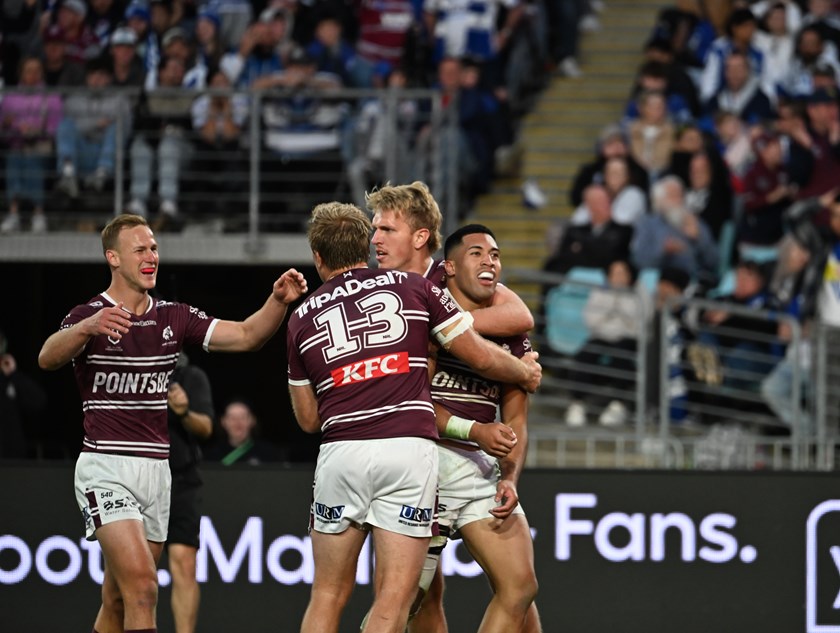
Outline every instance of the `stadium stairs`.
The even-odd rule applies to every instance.
[[[547,244],[557,222],[571,213],[567,195],[580,164],[592,160],[598,135],[604,126],[619,120],[642,57],[642,48],[654,25],[656,15],[663,5],[662,0],[607,0],[605,11],[599,15],[601,28],[594,32],[581,34],[579,60],[584,75],[576,79],[555,75],[534,108],[524,119],[520,132],[520,142],[525,151],[518,175],[497,179],[491,191],[477,201],[470,221],[484,223],[493,229],[499,240],[505,268],[540,269],[547,255]],[[547,197],[547,204],[539,209],[527,208],[523,201],[522,184],[532,178]],[[537,286],[512,282],[513,287],[526,299],[537,296]]]

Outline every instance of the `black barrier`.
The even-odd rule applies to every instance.
[[[564,632],[727,633],[779,632],[834,633],[840,631],[840,484],[835,474],[581,471],[526,471],[519,489],[534,532],[540,593],[538,601],[546,633]],[[198,566],[203,592],[199,629],[204,633],[243,631],[286,633],[297,631],[308,599],[312,570],[306,528],[311,482],[311,470],[215,468],[205,467],[205,512]],[[97,607],[101,562],[96,546],[81,540],[82,521],[73,499],[71,466],[5,466],[0,467],[0,630],[38,633],[90,630]],[[447,582],[447,613],[452,633],[476,631],[489,596],[487,586],[462,546],[448,547],[443,559]],[[354,632],[370,601],[371,555],[366,546],[357,574],[357,585],[341,631]],[[172,631],[167,573],[161,570],[160,632]]]

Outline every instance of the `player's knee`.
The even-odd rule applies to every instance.
[[[154,608],[157,604],[158,590],[158,584],[156,570],[151,570],[151,573],[139,573],[133,576],[122,592],[124,602],[128,605],[142,609]]]
[[[506,603],[515,608],[525,610],[536,598],[538,591],[538,583],[535,574],[528,574],[521,576],[511,578],[509,582],[502,582],[497,585],[497,595]]]

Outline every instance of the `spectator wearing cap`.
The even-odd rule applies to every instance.
[[[762,88],[760,78],[754,74],[746,55],[738,50],[734,50],[724,59],[724,82],[720,89],[704,106],[709,117],[713,117],[717,112],[724,111],[734,113],[746,123],[752,125],[762,123],[775,117],[775,112],[770,98]]]
[[[221,61],[221,67],[233,85],[240,88],[252,86],[258,79],[282,72],[285,67],[287,28],[286,11],[270,8],[262,12],[258,21],[251,25],[242,37],[237,51],[224,55]]]
[[[197,63],[189,36],[183,28],[176,26],[167,30],[163,35],[160,41],[161,51],[164,57],[179,59],[186,69],[183,80],[183,87],[191,89],[202,89],[206,86],[207,78],[207,67],[202,64]],[[150,90],[157,86],[157,73],[153,73],[146,76],[145,89]]]
[[[59,87],[80,86],[84,84],[85,74],[83,65],[77,62],[69,60],[64,53],[66,48],[63,30],[56,24],[50,24],[42,35],[43,43],[44,78],[46,86]]]
[[[134,29],[127,27],[119,27],[112,35],[110,39],[109,51],[113,85],[117,87],[123,87],[140,88],[144,85],[146,72],[142,61],[137,52],[138,37]]]
[[[819,30],[814,25],[802,29],[796,38],[794,55],[792,59],[788,73],[781,85],[782,91],[788,96],[794,98],[802,98],[814,91],[814,73],[818,67],[829,67],[833,69],[836,76],[840,76],[840,64],[835,47],[824,40]]]
[[[734,50],[738,50],[746,55],[754,75],[761,78],[763,83],[765,62],[763,53],[755,46],[753,39],[757,29],[757,20],[749,8],[736,8],[731,13],[726,24],[726,33],[714,41],[709,50],[700,81],[700,98],[702,103],[707,103],[718,93],[724,83],[724,74],[725,60]]]
[[[83,64],[88,60],[95,58],[100,54],[102,48],[98,39],[90,27],[85,21],[88,11],[87,3],[83,0],[63,0],[58,8],[56,23],[61,29],[64,35],[65,45],[65,55],[68,60]]]
[[[593,161],[581,165],[574,179],[570,192],[570,203],[576,207],[581,204],[584,190],[591,184],[604,185],[604,168],[607,161],[612,158],[618,157],[627,159],[630,183],[638,187],[643,191],[647,191],[649,184],[647,172],[630,155],[628,146],[620,125],[608,125],[601,131],[597,144],[597,153]]]
[[[840,170],[840,115],[838,107],[838,94],[836,89],[821,89],[814,90],[807,100],[806,112],[808,121],[807,128],[800,130],[795,139],[807,153],[806,157],[811,161],[810,177],[801,188],[797,197],[801,200],[820,196],[837,187]],[[828,223],[827,209],[814,218],[819,224],[824,225]]]
[[[151,28],[151,14],[148,3],[144,0],[133,0],[126,9],[125,16],[127,26],[135,32],[137,37],[136,53],[143,63],[143,78],[149,73],[156,73],[160,55],[160,48],[157,36]]]
[[[798,187],[791,181],[785,165],[782,147],[779,137],[772,131],[764,131],[754,138],[752,145],[756,159],[744,176],[741,195],[743,212],[737,230],[736,242],[764,245],[776,244],[783,235],[783,215],[788,206],[793,202]]]
[[[319,21],[315,29],[314,39],[306,48],[307,54],[315,60],[318,71],[330,73],[339,76],[345,86],[351,86],[358,85],[353,75],[356,58],[355,50],[343,37],[342,24],[335,16],[327,16]],[[366,87],[364,84],[359,87]]]
[[[129,100],[122,93],[108,90],[112,82],[110,65],[106,59],[99,58],[88,62],[86,69],[86,81],[87,91],[70,95],[64,102],[64,117],[59,125],[56,137],[56,152],[60,177],[57,187],[70,197],[75,198],[79,193],[79,178],[83,178],[86,187],[100,193],[114,174],[116,156],[118,124],[123,126],[121,138],[126,139],[131,128],[131,116]]]

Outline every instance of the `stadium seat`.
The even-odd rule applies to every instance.
[[[638,283],[647,291],[652,294],[655,293],[660,274],[660,270],[656,268],[645,268],[640,271],[638,277]]]
[[[762,246],[758,245],[742,244],[739,249],[741,259],[747,261],[751,261],[761,264],[777,261],[779,254],[777,246]]]
[[[565,281],[553,288],[547,293],[545,306],[546,316],[546,334],[549,345],[554,351],[570,356],[576,354],[583,346],[589,335],[588,329],[583,321],[583,311],[592,287],[603,286],[607,278],[603,269],[587,268],[573,268],[566,276]]]

